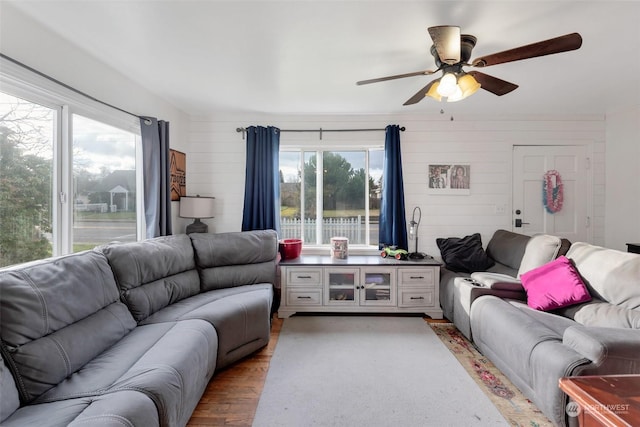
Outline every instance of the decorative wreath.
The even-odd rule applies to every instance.
[[[560,174],[555,170],[549,170],[544,174],[543,185],[543,201],[546,211],[552,214],[561,211],[563,204],[563,186]]]

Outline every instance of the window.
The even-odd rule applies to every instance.
[[[7,63],[2,64],[0,101],[0,267],[52,256],[81,251],[112,241],[134,241],[144,237],[142,206],[142,176],[139,119],[103,106]]]
[[[52,255],[53,212],[52,208],[54,176],[54,149],[56,142],[55,126],[58,114],[56,110],[12,96],[0,92],[0,267],[46,257]]]
[[[136,146],[137,136],[130,132],[75,114],[73,114],[73,252],[85,250],[110,241],[133,241],[137,240],[136,207]]]
[[[380,190],[384,152],[381,147],[332,150],[281,149],[280,155],[281,231],[282,238],[302,238],[305,246],[314,245],[329,245],[331,237],[341,236],[348,237],[350,245],[377,246],[380,200]]]

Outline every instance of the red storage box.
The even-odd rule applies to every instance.
[[[302,239],[284,239],[279,241],[279,251],[283,260],[294,259],[300,256],[301,251],[302,247]]]

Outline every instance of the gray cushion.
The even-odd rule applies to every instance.
[[[189,235],[192,241],[197,265],[200,275],[201,286],[203,291],[259,283],[268,283],[275,284],[276,266],[276,258],[278,254],[278,244],[276,231],[271,230],[257,230],[259,231],[236,232],[214,234],[202,233],[193,233]]]
[[[188,319],[201,319],[210,323],[215,327],[218,334],[218,352],[217,369],[222,368],[257,350],[268,343],[270,335],[270,309],[273,297],[273,288],[271,284],[255,284],[214,290],[194,296],[171,305],[156,313],[143,321],[142,325],[146,324]]]
[[[527,242],[531,237],[505,230],[497,230],[487,244],[486,253],[490,257],[497,263],[516,270],[520,269],[520,263],[524,254]],[[506,271],[488,270],[491,271],[509,273]]]
[[[29,402],[86,364],[99,354],[116,343],[135,327],[135,321],[125,306],[120,301],[113,275],[104,256],[98,252],[89,251],[66,256],[44,260],[0,271],[0,310],[3,356],[12,371],[23,402]]]
[[[184,320],[177,322],[168,322],[139,326],[113,346],[97,356],[80,370],[62,381],[35,400],[38,404],[58,401],[64,399],[104,395],[119,390],[134,390],[143,392],[154,401],[162,425],[185,425],[197,403],[214,371],[217,358],[217,336],[214,328],[210,323],[200,320]]]
[[[587,326],[640,329],[640,310],[629,310],[629,309],[598,300],[593,300],[589,302],[572,306],[559,310],[559,314],[573,319],[580,324]]]
[[[20,403],[19,400],[19,394],[12,375],[5,365],[1,357],[0,358],[0,423],[19,408]]]
[[[175,235],[155,238],[143,241],[121,244],[111,244],[100,248],[110,263],[123,299],[138,322],[170,304],[196,294],[200,292],[199,278],[196,270],[191,242],[187,235]]]
[[[151,427],[160,425],[157,409],[152,399],[141,391],[125,390],[108,393],[100,396],[90,396],[71,399],[66,399],[48,403],[23,406],[10,417],[1,423],[3,427],[45,426],[52,427],[114,427],[137,426]]]

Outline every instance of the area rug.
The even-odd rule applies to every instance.
[[[490,400],[423,319],[417,317],[340,316],[296,316],[284,320],[253,422],[253,427],[324,426],[509,426],[507,422]]]
[[[458,330],[452,323],[429,323],[432,329],[475,381],[507,420],[511,426],[530,427],[550,427],[554,424],[540,412],[538,408],[517,389],[491,362],[480,354],[475,348]]]

